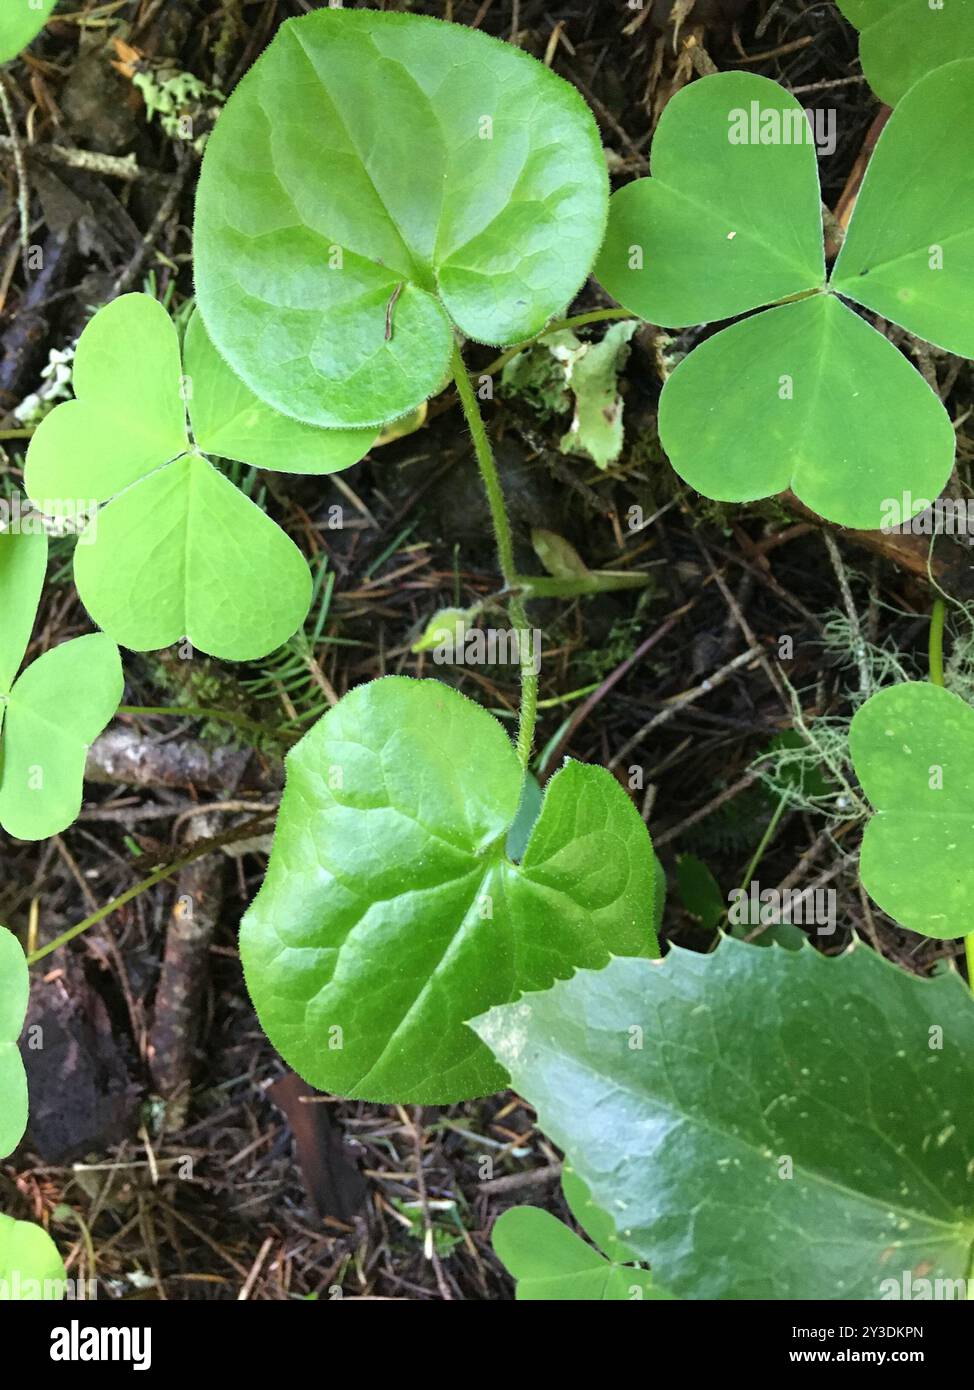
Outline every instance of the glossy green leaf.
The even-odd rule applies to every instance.
[[[833,272],[832,287],[920,337],[956,354],[974,358],[974,162],[969,155],[974,136],[974,59],[952,63],[924,77],[902,99],[880,137],[868,167],[849,230]],[[974,5],[970,6],[968,22],[974,26]]]
[[[855,713],[850,730],[850,753],[864,791],[876,810],[863,836],[860,869],[863,885],[882,910],[909,929],[937,938],[962,937],[974,927],[974,881],[971,876],[970,851],[974,829],[974,710],[954,693],[930,684],[906,682],[877,692]]]
[[[864,74],[877,96],[890,105],[895,105],[913,84],[929,72],[961,57],[974,56],[974,3],[970,0],[949,0],[933,5],[930,0],[837,0],[838,7],[860,31],[860,57]]]
[[[57,4],[57,0],[3,0],[0,16],[0,63],[8,62],[28,46],[44,26]]]
[[[136,650],[152,650],[187,637],[198,649],[229,660],[257,659],[280,646],[292,636],[307,615],[312,591],[311,576],[298,548],[270,518],[202,457],[190,443],[184,395],[188,401],[194,441],[213,452],[259,466],[299,472],[326,472],[347,466],[368,451],[372,433],[316,430],[279,415],[253,397],[219,358],[195,316],[187,332],[185,378],[176,329],[160,304],[146,295],[130,293],[96,313],[79,340],[73,375],[77,399],[58,406],[39,426],[28,451],[25,483],[40,510],[55,516],[93,515],[75,550],[75,577],[82,600],[97,623],[119,642]]]
[[[646,827],[620,786],[604,769],[568,762],[548,784],[541,813],[519,865],[510,863],[504,846],[521,797],[522,773],[513,746],[497,720],[443,683],[390,676],[356,688],[325,715],[288,756],[286,785],[267,877],[241,928],[241,952],[247,983],[264,1030],[291,1066],[320,1090],[374,1100],[437,1104],[488,1093],[504,1085],[505,1075],[464,1022],[491,1005],[541,987],[579,966],[604,964],[611,954],[655,954],[654,908],[661,886]]]
[[[75,552],[75,576],[79,592],[94,621],[133,650],[156,650],[186,637],[198,649],[234,662],[255,659],[287,642],[309,610],[312,587],[311,574],[300,551],[281,528],[200,455],[186,454],[119,496],[97,514],[97,538],[90,543],[84,531]]]
[[[607,176],[596,124],[578,92],[526,53],[477,31],[418,16],[368,10],[323,9],[282,25],[272,43],[229,100],[208,143],[198,193],[195,248],[197,292],[206,327],[235,372],[277,409],[321,426],[373,425],[410,411],[439,388],[447,374],[456,327],[467,337],[498,345],[531,337],[574,296],[589,271],[606,227]]]
[[[66,1273],[63,1261],[51,1237],[39,1226],[31,1222],[17,1221],[6,1215],[0,1213],[0,1301],[61,1301],[66,1291]]]
[[[689,354],[669,377],[660,399],[659,436],[676,472],[701,494],[722,501],[751,501],[790,489],[810,508],[837,524],[868,529],[899,522],[923,507],[916,499],[937,497],[950,476],[956,447],[953,426],[942,404],[910,364],[886,339],[833,295],[824,294],[774,308],[731,325]]]
[[[28,969],[23,950],[14,935],[4,927],[0,927],[0,1159],[8,1156],[18,1145],[25,1131],[28,1115],[28,1099],[26,1075],[18,1046],[18,1040],[24,1025],[28,1003],[29,989]]]
[[[755,74],[719,73],[685,87],[666,106],[654,136],[650,178],[635,181],[612,195],[608,234],[595,270],[600,282],[621,304],[650,322],[675,328],[728,318],[788,296],[823,286],[826,278],[815,146],[807,139],[808,125],[801,105],[777,83]],[[800,143],[734,143],[745,117],[749,133],[753,106],[804,138]]]
[[[46,572],[48,549],[47,534],[42,530],[36,531],[0,532],[0,610],[2,617],[0,628],[0,697],[8,695],[28,647]],[[0,699],[0,728],[3,720],[3,707]]]
[[[601,972],[581,971],[548,991],[492,1011],[473,1025],[510,1072],[514,1086],[538,1111],[539,1125],[565,1152],[598,1203],[613,1215],[623,1240],[650,1265],[659,1284],[681,1298],[873,1300],[901,1296],[904,1279],[955,1280],[966,1290],[974,1246],[974,1002],[956,972],[925,981],[900,970],[861,944],[832,960],[812,951],[758,950],[725,937],[714,954],[696,955],[675,948],[663,964],[616,958]]]
[[[22,673],[8,696],[0,746],[0,823],[8,834],[24,840],[40,840],[58,833],[74,822],[81,808],[85,762],[89,747],[114,716],[122,696],[124,683],[118,648],[104,633],[77,638],[45,652]]]
[[[264,469],[299,474],[322,474],[340,471],[359,461],[375,441],[376,430],[323,430],[283,415],[258,398],[233,372],[213,346],[198,312],[194,312],[187,328],[184,346],[186,384],[195,442],[206,453],[242,462]]]

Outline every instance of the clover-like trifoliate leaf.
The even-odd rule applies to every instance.
[[[928,0],[837,0],[838,7],[860,32],[860,57],[865,77],[880,100],[893,106],[926,73],[962,57],[974,55],[974,0],[948,0],[944,3]]]
[[[968,62],[932,74],[897,108],[880,138],[871,167],[832,280],[825,284],[819,186],[810,126],[797,102],[770,80],[743,73],[715,74],[687,87],[668,104],[654,142],[651,178],[632,183],[612,196],[607,238],[596,270],[606,287],[623,305],[650,320],[673,328],[733,316],[777,301],[777,306],[720,332],[690,354],[667,379],[660,401],[660,439],[677,473],[703,494],[722,501],[751,501],[790,487],[808,505],[835,523],[869,529],[905,520],[941,491],[951,472],[955,448],[953,429],[941,402],[898,351],[836,299],[841,294],[957,351],[974,351],[973,177],[963,161],[964,141],[944,142],[940,122],[967,131],[974,119],[974,64]]]
[[[908,929],[936,938],[961,937],[971,930],[974,916],[974,883],[971,878],[970,849],[974,839],[974,710],[958,696],[931,683],[907,682],[877,692],[855,713],[850,730],[850,751],[859,780],[876,812],[865,829],[859,870],[864,887],[882,909]]]
[[[517,1281],[516,1296],[518,1300],[630,1301],[671,1299],[671,1295],[655,1286],[649,1270],[634,1268],[639,1257],[619,1239],[612,1218],[594,1202],[586,1185],[572,1169],[566,1166],[562,1183],[564,1195],[575,1219],[598,1248],[594,1249],[547,1211],[525,1205],[505,1211],[493,1226],[492,1241],[496,1253]]]
[[[289,418],[265,404],[236,376],[212,344],[197,310],[188,323],[184,344],[186,388],[195,442],[205,453],[243,462],[255,467],[291,473],[320,474],[340,471],[359,461],[376,439],[375,429],[324,430]]]
[[[61,832],[75,820],[81,807],[84,768],[88,748],[114,715],[123,692],[123,675],[117,646],[103,633],[74,639],[42,654],[15,679],[29,640],[46,565],[48,537],[42,532],[0,533],[0,620],[4,623],[0,646],[0,825],[8,834],[24,840],[39,840]]]
[[[63,1261],[54,1242],[44,1229],[31,1222],[19,1221],[0,1213],[0,1301],[60,1301],[66,1292],[66,1273]]]
[[[0,925],[0,1159],[9,1155],[19,1143],[25,1131],[28,1117],[28,1099],[26,1073],[18,1046],[18,1040],[24,1025],[28,1005],[29,981],[27,962],[20,944],[10,931]]]
[[[184,375],[177,332],[162,306],[149,296],[129,293],[96,313],[79,340],[74,367],[75,400],[59,405],[39,426],[27,451],[26,484],[31,497],[44,512],[58,516],[92,515],[75,550],[75,576],[81,598],[97,623],[120,642],[138,651],[159,648],[185,637],[201,650],[229,660],[257,659],[283,644],[304,621],[311,599],[312,579],[300,551],[274,522],[198,453],[196,446],[258,466],[322,473],[347,466],[368,451],[370,433],[316,430],[275,413],[233,378],[195,319],[189,324]],[[188,403],[194,443],[190,441],[184,400]]]
[[[532,57],[481,32],[420,16],[369,10],[323,9],[285,24],[228,102],[207,145],[199,186],[195,228],[196,283],[201,311],[215,343],[238,375],[280,411],[325,427],[374,425],[412,410],[440,387],[449,370],[455,326],[469,338],[500,345],[532,336],[573,297],[589,271],[606,227],[607,175],[595,120],[577,91]]]
[[[609,230],[594,273],[620,303],[650,322],[674,328],[729,318],[786,297],[822,287],[826,278],[815,146],[805,137],[808,127],[803,107],[779,84],[753,73],[720,73],[690,84],[669,101],[659,122],[652,147],[652,177],[634,181],[611,196]],[[755,110],[793,134],[787,143],[760,143],[760,115],[752,133]]]
[[[57,0],[3,0],[0,16],[0,63],[5,63],[18,55],[32,41],[45,25],[55,7]]]
[[[903,98],[881,134],[865,174],[855,212],[832,275],[833,289],[948,351],[974,358],[974,162],[968,156],[974,137],[974,62],[971,58],[944,66],[922,78]],[[974,3],[968,12],[974,38]]]
[[[834,295],[822,294],[763,311],[732,325],[704,342],[679,363],[662,392],[659,409],[659,434],[675,471],[694,489],[715,500],[745,502],[789,489],[818,514],[841,525],[869,529],[906,520],[924,504],[913,500],[938,496],[951,472],[956,438],[948,413],[920,375],[891,343]]]
[[[913,1279],[951,1280],[949,1297],[965,1297],[974,1244],[974,1002],[955,971],[927,981],[908,974],[860,944],[833,960],[812,951],[761,950],[726,937],[714,953],[700,956],[675,948],[662,964],[621,958],[477,1019],[474,1026],[509,1071],[515,1088],[537,1109],[539,1125],[564,1151],[599,1205],[612,1214],[624,1242],[652,1267],[654,1279],[677,1297],[701,1299],[866,1299],[905,1297]]]
[[[548,984],[579,966],[604,964],[611,954],[657,954],[654,914],[660,874],[643,821],[616,780],[603,769],[569,761],[552,779],[520,864],[510,862],[504,847],[519,805],[523,776],[513,745],[496,719],[441,682],[389,676],[354,689],[320,720],[288,756],[286,785],[265,883],[241,925],[241,954],[247,983],[263,1028],[291,1066],[320,1090],[373,1100],[437,1104],[488,1093],[505,1085],[505,1074],[464,1022],[486,1008]]]

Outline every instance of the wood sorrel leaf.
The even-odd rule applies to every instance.
[[[514,342],[534,334],[573,297],[591,267],[606,225],[607,177],[597,126],[578,92],[530,56],[477,31],[410,14],[324,9],[282,25],[271,45],[230,98],[208,143],[199,185],[195,243],[197,291],[206,327],[231,366],[256,393],[287,414],[322,426],[371,426],[413,410],[445,381],[456,328],[469,337],[496,345]]]
[[[123,693],[123,679],[118,649],[108,637],[98,634],[72,640],[43,654],[15,679],[29,641],[46,568],[48,544],[44,532],[0,533],[0,814],[0,825],[9,834],[28,841],[46,838],[65,829],[76,818],[81,805],[84,764],[89,745],[113,716]]]
[[[833,289],[948,351],[974,358],[974,162],[968,156],[974,136],[974,59],[951,63],[925,76],[903,97],[882,133],[869,163],[849,230],[832,274]],[[974,27],[974,7],[968,9],[968,23]]]
[[[45,25],[58,0],[4,0],[0,16],[0,63],[5,63],[15,57],[32,41]]]
[[[660,438],[675,471],[696,490],[716,500],[741,502],[766,497],[789,488],[818,514],[841,525],[869,529],[900,523],[941,493],[953,466],[956,439],[949,415],[920,375],[891,343],[833,295],[822,294],[764,311],[724,329],[691,352],[668,378],[659,402]]]
[[[835,523],[867,529],[896,524],[923,509],[949,477],[954,451],[953,431],[940,401],[897,353],[835,298],[844,294],[955,351],[974,351],[970,286],[974,277],[974,176],[963,161],[964,142],[944,142],[944,126],[970,129],[974,107],[974,63],[960,63],[930,75],[899,105],[882,136],[841,255],[831,282],[825,285],[819,195],[810,127],[794,100],[775,84],[748,74],[718,74],[693,83],[667,106],[653,146],[653,178],[628,185],[611,199],[609,229],[597,270],[607,288],[630,310],[674,328],[729,316],[805,294],[710,338],[683,361],[664,386],[660,408],[661,439],[678,473],[707,496],[724,501],[750,501],[791,486],[803,501]]]
[[[18,1047],[18,1039],[23,1028],[28,1004],[29,986],[28,969],[24,953],[15,936],[4,927],[0,927],[0,1159],[9,1155],[20,1142],[26,1127],[28,1115],[28,1100],[26,1074]]]
[[[85,763],[89,747],[113,717],[122,697],[124,682],[118,647],[104,632],[76,638],[44,653],[22,673],[8,696],[0,743],[0,823],[8,834],[24,840],[40,840],[61,832],[76,819],[81,807]]]
[[[715,953],[700,956],[675,948],[662,964],[615,958],[603,971],[586,971],[475,1021],[474,1027],[510,1072],[514,1086],[538,1110],[539,1124],[566,1153],[598,1204],[611,1213],[623,1239],[653,1270],[654,1279],[678,1297],[701,1299],[865,1299],[930,1297],[935,1280],[953,1280],[952,1296],[965,1297],[974,1239],[974,1003],[957,973],[921,981],[860,945],[832,960],[807,947],[800,951],[762,950],[725,938]]]
[[[299,474],[324,474],[342,470],[359,461],[375,441],[376,430],[323,430],[285,416],[258,398],[233,372],[213,346],[197,310],[188,323],[184,345],[186,384],[195,441],[203,452],[242,462],[264,469]]]
[[[974,4],[969,0],[950,0],[945,4],[931,4],[931,0],[837,0],[838,7],[860,31],[860,57],[864,73],[872,89],[883,102],[894,106],[912,85],[928,72],[961,57],[974,55]]]
[[[26,482],[31,497],[47,514],[76,517],[106,503],[85,527],[75,552],[75,576],[79,592],[94,620],[120,642],[137,650],[151,650],[186,637],[201,650],[229,660],[257,659],[278,647],[294,633],[307,615],[313,585],[304,557],[283,531],[191,447],[183,396],[187,397],[195,441],[221,455],[259,466],[322,473],[348,466],[369,449],[371,433],[316,430],[275,413],[233,378],[195,319],[188,325],[185,378],[176,329],[159,303],[146,295],[130,293],[97,312],[79,339],[73,375],[77,399],[59,406],[40,424],[28,451]]]
[[[0,533],[0,611],[2,615],[0,626],[0,697],[8,695],[27,649],[35,619],[46,571],[48,548],[47,534],[42,530]],[[0,703],[0,728],[3,720],[3,709]]]
[[[969,852],[974,824],[974,710],[957,695],[928,683],[908,682],[878,691],[855,713],[850,730],[850,752],[863,789],[876,811],[864,832],[860,865],[861,882],[883,911],[911,930],[936,938],[954,938],[970,932],[974,915],[974,885],[971,878]]]
[[[17,1220],[0,1213],[0,1301],[61,1301],[66,1289],[66,1271],[61,1257],[51,1237],[37,1224]]]
[[[155,650],[186,638],[198,649],[232,661],[253,660],[284,644],[304,619],[311,602],[312,579],[303,555],[281,528],[200,455],[186,454],[111,501],[96,517],[97,535],[89,545],[87,528],[74,552],[77,588],[94,621],[133,650]]]
[[[546,985],[580,965],[603,965],[611,954],[657,954],[653,914],[660,887],[658,870],[644,823],[617,782],[603,769],[570,762],[553,777],[520,865],[509,862],[504,844],[518,808],[523,774],[513,747],[498,721],[443,683],[390,676],[356,688],[327,713],[287,757],[288,775],[266,881],[241,926],[241,952],[247,983],[264,1030],[291,1066],[317,1088],[357,1098],[436,1104],[487,1093],[504,1085],[504,1071],[463,1023],[484,1008]]]
[[[826,278],[816,157],[804,111],[798,101],[772,80],[748,73],[722,73],[690,84],[669,101],[659,122],[652,149],[652,177],[632,182],[611,196],[608,233],[595,272],[607,291],[627,308],[651,322],[675,328],[728,318],[785,297],[823,286]],[[763,122],[778,133],[777,143],[761,143]]]

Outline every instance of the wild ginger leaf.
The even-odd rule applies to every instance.
[[[319,1089],[366,1099],[438,1104],[487,1093],[505,1085],[505,1074],[464,1022],[483,1009],[546,985],[581,965],[601,965],[613,954],[657,954],[654,919],[661,878],[643,821],[617,782],[603,769],[569,761],[552,779],[520,864],[510,862],[504,846],[519,805],[523,776],[513,745],[496,719],[441,682],[390,676],[356,688],[325,715],[288,756],[286,785],[267,877],[241,928],[241,952],[247,983],[264,1030],[291,1066]]]
[[[930,4],[930,0],[837,0],[838,7],[860,32],[860,59],[866,79],[881,101],[895,106],[914,84],[929,72],[962,57],[974,56],[974,3],[970,0],[953,0],[941,5]]]
[[[61,832],[76,819],[81,806],[84,766],[89,746],[112,718],[121,698],[124,684],[118,648],[105,634],[94,634],[69,641],[44,653],[14,680],[28,644],[46,568],[47,538],[42,532],[0,533],[0,610],[4,625],[0,651],[0,825],[8,834],[24,840],[39,840]]]
[[[28,1004],[29,982],[26,959],[18,941],[6,928],[0,926],[0,1159],[9,1155],[20,1142],[27,1124],[28,1106],[26,1074],[18,1047],[18,1039],[23,1028]]]
[[[365,10],[322,10],[283,24],[269,48],[231,96],[207,145],[198,192],[195,247],[198,300],[208,331],[236,373],[278,410],[325,427],[376,425],[415,408],[447,378],[455,331],[493,345],[529,338],[568,303],[586,278],[605,230],[607,175],[597,127],[579,92],[530,56],[481,32],[420,16]]]
[[[914,1279],[950,1280],[953,1297],[966,1285],[974,1246],[974,1003],[957,973],[922,981],[859,945],[833,960],[812,951],[758,950],[728,938],[710,955],[672,950],[663,963],[616,958],[602,971],[583,970],[547,991],[493,1010],[472,1025],[510,1072],[514,1087],[537,1109],[539,1125],[564,1151],[599,1205],[612,1214],[624,1243],[651,1265],[655,1280],[678,1297],[701,1299],[880,1299]]]
[[[850,730],[850,753],[864,791],[877,811],[865,829],[859,866],[863,885],[882,910],[909,929],[934,938],[954,938],[971,931],[974,901],[969,855],[974,829],[974,709],[956,695],[930,683],[908,682],[878,691],[855,713]]]
[[[233,378],[195,319],[188,326],[184,372],[176,329],[161,305],[147,295],[130,293],[97,312],[78,341],[74,375],[76,398],[59,406],[39,425],[28,450],[26,481],[29,495],[48,514],[73,516],[105,503],[86,525],[75,551],[75,577],[80,595],[95,621],[117,640],[136,650],[152,650],[187,637],[196,648],[228,660],[257,659],[285,643],[305,619],[311,597],[312,579],[301,553],[284,532],[194,449],[187,427],[187,404],[196,444],[256,466],[324,473],[347,466],[368,451],[373,433],[317,430],[275,413]]]
[[[31,43],[44,26],[54,10],[57,0],[4,0],[0,13],[0,64],[10,61]]]

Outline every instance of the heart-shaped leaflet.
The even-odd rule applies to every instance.
[[[0,825],[8,834],[24,840],[40,840],[61,832],[76,819],[81,806],[85,762],[89,746],[112,718],[122,696],[124,682],[118,648],[106,635],[100,633],[73,639],[42,654],[16,678],[29,641],[46,568],[48,539],[42,531],[0,532],[0,614],[4,615],[0,638]]]

